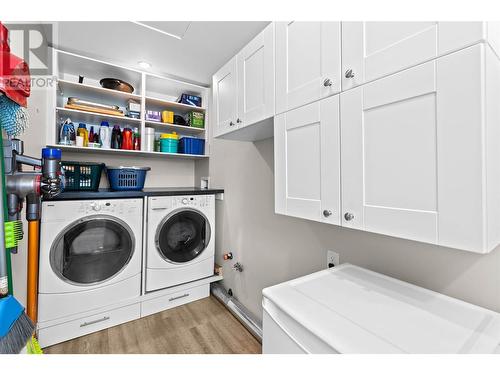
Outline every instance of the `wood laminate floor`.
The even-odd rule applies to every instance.
[[[261,345],[221,303],[212,296],[149,316],[49,347],[44,349],[44,353],[49,354],[184,354],[201,354],[205,353],[218,354],[256,354],[261,353]]]

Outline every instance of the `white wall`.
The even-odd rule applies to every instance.
[[[226,288],[232,288],[235,296],[257,316],[261,318],[261,290],[268,286],[325,268],[327,248],[340,252],[340,261],[356,264],[481,306],[500,311],[500,253],[498,249],[487,255],[482,255],[338,227],[274,214],[273,138],[255,143],[213,140],[209,165],[202,163],[197,165],[196,181],[209,170],[212,186],[225,188],[225,201],[217,202],[216,215],[216,242],[217,262],[224,265],[224,284]],[[235,261],[240,261],[244,267],[244,273],[238,273],[229,269]],[[234,261],[223,262],[222,253],[232,251],[235,256]]]

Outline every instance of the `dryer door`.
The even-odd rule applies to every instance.
[[[62,280],[71,284],[86,286],[101,283],[112,278],[123,270],[132,257],[135,247],[135,239],[131,229],[125,222],[114,217],[105,215],[96,215],[79,220],[71,224],[60,233],[53,244],[50,253],[50,261],[52,269]]]
[[[167,261],[173,263],[186,263],[191,261],[198,257],[207,247],[210,241],[211,231],[210,225],[206,216],[198,210],[187,208],[182,208],[171,213],[164,218],[158,227],[155,238],[156,247],[160,255]]]

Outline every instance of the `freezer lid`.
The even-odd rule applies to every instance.
[[[497,350],[500,340],[500,314],[396,279],[349,264],[346,264],[264,289],[264,307],[272,317],[276,308],[287,314],[313,334],[339,352],[348,353],[386,353],[390,352],[415,353],[490,353]]]

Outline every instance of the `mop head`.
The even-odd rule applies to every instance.
[[[18,354],[26,345],[33,335],[36,327],[29,317],[25,314],[24,309],[14,297],[9,295],[9,296],[0,299],[0,353],[5,354]]]
[[[10,136],[15,137],[23,133],[26,129],[28,125],[28,113],[27,109],[19,105],[15,102],[10,99],[5,95],[0,95],[0,127]]]

